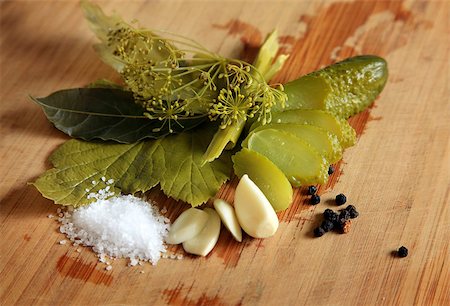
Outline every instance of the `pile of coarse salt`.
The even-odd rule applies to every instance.
[[[156,264],[160,258],[166,251],[164,240],[168,233],[170,225],[170,220],[160,214],[158,208],[140,198],[130,195],[106,197],[112,195],[103,189],[102,191],[90,196],[96,198],[96,201],[86,206],[64,212],[60,216],[59,221],[61,222],[60,231],[66,235],[75,245],[91,246],[98,255],[100,262],[106,262],[105,256],[116,258],[129,258],[132,267],[142,261],[146,261]]]

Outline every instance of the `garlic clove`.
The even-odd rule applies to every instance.
[[[246,174],[241,177],[235,192],[234,206],[237,218],[241,227],[246,233],[255,238],[266,238],[274,235],[279,225],[278,218],[272,206],[263,193],[251,179]]]
[[[178,244],[190,239],[196,236],[200,233],[207,223],[209,216],[207,213],[199,209],[194,208],[190,208],[182,213],[174,222],[171,226],[167,238],[164,240],[169,244]]]
[[[221,199],[215,199],[213,203],[216,211],[220,217],[221,221],[230,232],[237,241],[242,242],[242,231],[234,209],[232,205]]]
[[[208,221],[203,229],[198,235],[193,238],[183,242],[183,247],[186,252],[196,255],[205,256],[213,249],[217,242],[219,237],[221,224],[220,218],[214,209],[210,208],[205,208],[203,211],[209,215]]]

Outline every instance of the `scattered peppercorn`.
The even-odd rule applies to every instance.
[[[325,230],[321,227],[318,227],[314,229],[314,233],[315,237],[320,237],[324,235],[325,234]]]
[[[349,232],[351,227],[352,223],[350,219],[356,218],[359,214],[356,209],[353,205],[349,205],[344,209],[340,210],[339,213],[336,212],[331,209],[326,209],[323,213],[324,219],[321,224],[318,228],[314,229],[314,234],[316,237],[320,237],[326,233],[333,230],[344,234]]]
[[[334,167],[331,165],[330,164],[328,171],[328,175],[330,175],[334,173],[335,171]]]
[[[397,255],[398,254],[399,257],[404,258],[402,257],[407,257],[408,255],[408,249],[406,247],[402,246],[398,249]]]
[[[320,203],[320,196],[316,194],[315,194],[313,195],[312,195],[310,199],[310,203],[313,205],[316,205]]]
[[[312,195],[316,194],[317,190],[317,187],[315,186],[309,186],[308,188],[308,192],[311,196]]]
[[[335,201],[338,206],[342,205],[346,203],[347,199],[345,195],[341,193],[342,194],[338,194],[335,198]]]
[[[349,205],[344,209],[348,211],[356,210],[355,206],[351,205]]]
[[[325,219],[322,223],[320,227],[326,232],[327,232],[331,231],[334,227],[334,225],[332,221]]]
[[[353,219],[359,216],[359,214],[356,210],[356,209],[353,205],[349,205],[344,209],[349,212],[351,220],[352,219]]]
[[[338,214],[334,212],[334,211],[330,209],[326,209],[323,214],[324,218],[332,222],[337,222],[338,218]]]
[[[339,223],[343,224],[346,221],[350,219],[350,212],[346,210],[342,210],[339,215],[338,219]]]

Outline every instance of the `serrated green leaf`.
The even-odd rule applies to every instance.
[[[192,133],[183,133],[161,139],[129,144],[87,142],[78,140],[71,140],[65,143],[53,153],[50,159],[55,168],[49,170],[36,180],[34,184],[44,197],[54,200],[56,204],[71,205],[76,207],[89,203],[88,194],[106,188],[107,184],[100,178],[113,179],[114,183],[110,189],[116,192],[133,193],[140,191],[145,192],[160,183],[163,191],[166,195],[189,203],[193,206],[200,205],[216,194],[221,185],[228,179],[231,172],[230,156],[224,156],[220,159],[202,166],[202,155],[211,137],[211,131],[206,129]]]
[[[208,137],[202,137],[196,133],[182,133],[172,137],[167,137],[163,139],[165,154],[165,171],[160,183],[161,187],[165,194],[177,199],[183,200],[195,206],[205,202],[216,194],[221,185],[228,179],[231,172],[230,153],[225,153],[218,159],[213,162],[204,164],[203,153],[206,149],[211,138],[209,134]],[[207,133],[212,134],[208,131],[204,131],[203,134]]]
[[[175,133],[190,129],[204,121],[206,117],[179,120],[179,124],[175,123],[168,124],[156,119],[149,119],[143,115],[145,110],[134,102],[133,94],[125,90],[110,88],[78,88],[58,91],[44,98],[31,98],[42,107],[47,117],[57,128],[70,136],[87,140],[99,139],[116,141],[122,143],[131,143],[148,138],[160,138],[172,132]]]

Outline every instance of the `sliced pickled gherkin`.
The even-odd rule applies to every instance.
[[[297,109],[320,109],[329,111],[341,118],[347,118],[363,110],[375,100],[385,86],[388,76],[387,64],[385,60],[377,56],[365,55],[363,56],[356,56],[334,64],[299,78],[284,85],[284,90],[288,97],[287,101],[284,109],[279,106],[274,106],[273,111],[279,111]]]
[[[342,147],[345,148],[349,147],[355,144],[356,140],[356,133],[346,120],[337,118],[331,113],[321,110],[291,110],[272,114],[272,119],[271,124],[285,123],[308,124],[320,127],[337,136]],[[251,131],[260,126],[260,122],[256,122],[251,126],[250,131]]]
[[[247,142],[247,148],[263,155],[275,164],[285,175],[293,186],[297,187],[301,185],[314,184],[320,184],[325,183],[328,177],[328,161],[312,148],[312,146],[299,138],[289,133],[274,129],[264,129],[251,134]]]
[[[285,123],[275,124],[272,123],[257,127],[250,133],[269,128],[288,132],[310,144],[316,151],[326,158],[329,164],[335,163],[342,158],[342,148],[338,139],[337,136],[320,127],[308,124]],[[243,141],[242,146],[246,146],[249,136]]]
[[[293,193],[291,185],[282,171],[272,162],[267,157],[257,152],[244,148],[235,154],[232,158],[234,165],[235,174],[241,178],[246,173],[252,181],[259,187],[276,211],[282,211],[289,207],[292,201],[292,195]]]

